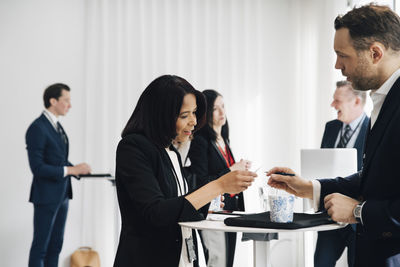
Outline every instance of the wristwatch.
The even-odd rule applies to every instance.
[[[361,223],[361,215],[362,203],[361,203],[357,205],[356,205],[353,211],[353,214],[357,222],[357,223]]]

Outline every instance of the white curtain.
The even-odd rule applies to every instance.
[[[164,74],[175,74],[185,78],[199,90],[211,88],[223,93],[231,131],[231,142],[236,159],[247,158],[261,164],[261,170],[267,170],[275,165],[287,165],[299,172],[299,148],[318,147],[325,122],[333,118],[333,113],[329,105],[338,73],[334,71],[333,22],[336,15],[345,11],[347,1],[293,0],[269,1],[265,0],[165,0],[86,0],[85,84],[86,98],[85,152],[87,161],[93,163],[93,169],[114,173],[115,167],[115,150],[122,130],[133,109],[140,94],[153,79]],[[112,266],[117,236],[116,229],[115,196],[108,183],[89,184],[85,183],[84,203],[91,214],[84,219],[83,242],[91,244],[101,252],[103,266]],[[274,258],[272,262],[279,262],[280,266],[302,266],[298,246],[288,246],[293,257]],[[249,255],[235,262],[236,266],[249,266],[252,259]],[[276,251],[285,244],[276,243]],[[95,210],[91,205],[104,208]]]

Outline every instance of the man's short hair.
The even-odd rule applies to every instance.
[[[50,101],[51,98],[55,98],[57,101],[62,94],[62,90],[70,91],[70,88],[66,85],[61,83],[57,83],[52,85],[51,85],[46,88],[43,95],[43,99],[45,108],[49,108],[51,106]]]
[[[353,45],[356,51],[368,50],[373,42],[379,42],[383,44],[387,50],[390,48],[395,51],[400,51],[400,17],[387,6],[380,6],[372,3],[356,8],[355,8],[343,16],[340,15],[335,18],[335,29],[338,30],[342,28],[347,28],[351,37]]]
[[[352,86],[351,82],[350,82],[346,80],[341,80],[343,81],[337,81],[336,84],[336,88],[346,87],[350,91],[355,95],[353,96],[359,97],[361,100],[363,105],[365,105],[366,101],[366,92],[364,91],[354,90]]]

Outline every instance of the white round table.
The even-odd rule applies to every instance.
[[[179,225],[185,227],[193,229],[204,230],[211,230],[229,232],[235,232],[258,233],[271,233],[294,232],[319,231],[325,231],[334,230],[345,227],[347,224],[336,224],[323,225],[312,227],[296,229],[277,229],[261,228],[243,227],[229,226],[225,225],[222,220],[202,220],[204,221],[188,222],[180,222]],[[270,254],[270,245],[269,241],[257,241],[253,240],[253,251],[254,267],[270,267],[271,265],[269,254]]]

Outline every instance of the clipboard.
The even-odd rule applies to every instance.
[[[88,174],[78,175],[79,176],[71,175],[78,180],[80,180],[82,178],[87,178],[91,179],[92,178],[96,179],[107,178],[114,186],[115,184],[115,180],[113,176],[109,173],[90,173],[92,174]]]
[[[91,174],[87,174],[79,175],[79,179],[82,178],[97,178],[101,177],[99,178],[107,177],[111,177],[113,176],[109,173],[95,173]]]

